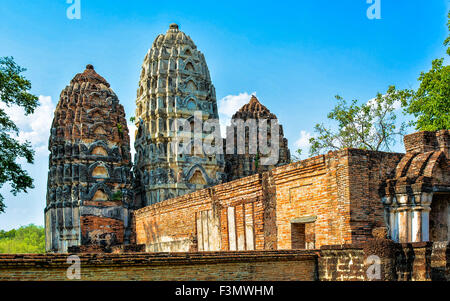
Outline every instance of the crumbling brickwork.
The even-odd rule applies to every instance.
[[[54,252],[66,252],[73,246],[128,244],[132,236],[130,218],[135,203],[131,189],[131,158],[129,146],[129,137],[124,109],[107,81],[96,73],[92,65],[88,65],[83,73],[77,74],[62,92],[54,116],[49,143],[50,152],[47,197],[47,205],[45,210],[46,250]]]
[[[384,225],[383,212],[379,191],[403,155],[350,149],[346,149],[273,169],[269,172],[262,173],[216,186],[141,209],[136,212],[137,244],[147,244],[148,251],[233,250],[291,249],[301,247],[311,249],[319,248],[323,245],[353,243],[366,240],[371,237],[372,228]],[[216,246],[212,249],[198,248],[198,240],[205,241],[206,229],[208,230],[208,246]],[[220,226],[220,237],[212,235],[213,225]],[[198,222],[198,216],[208,216],[209,221]],[[154,248],[155,244],[161,247]]]
[[[192,281],[196,280],[215,281],[311,281],[316,280],[316,267],[317,255],[312,252],[300,251],[296,250],[287,252],[268,252],[264,251],[242,252],[179,253],[175,254],[160,253],[144,254],[80,254],[80,276],[82,281]],[[6,255],[1,254],[0,259],[0,281],[67,281],[67,269],[71,266],[67,262],[68,254],[51,254],[41,255],[32,254],[22,255],[18,254]]]
[[[450,240],[450,134],[450,130],[441,130],[436,132],[420,132],[405,136],[404,140],[406,150],[406,154],[397,166],[394,174],[386,182],[386,186],[382,193],[384,205],[386,209],[386,220],[389,230],[389,236],[395,241],[403,243],[429,241],[439,241]]]
[[[421,243],[399,244],[387,239],[375,239],[362,243],[347,245],[341,245],[325,246],[320,250],[320,254],[318,268],[319,279],[323,281],[395,281],[450,281],[450,250],[448,242]]]
[[[242,178],[248,176],[270,170],[275,167],[284,165],[290,163],[290,151],[288,147],[288,141],[284,136],[282,125],[278,125],[278,118],[263,105],[259,101],[253,94],[250,101],[238,110],[232,117],[231,125],[227,127],[227,139],[224,140],[224,144],[226,164],[225,172],[229,181]],[[262,151],[266,145],[271,145],[275,146],[276,152],[273,163],[268,159],[272,154],[270,153],[264,154],[268,151]],[[267,129],[265,128],[261,131],[262,126],[267,124]],[[272,141],[272,135],[277,140]],[[277,131],[272,133],[272,128]],[[238,149],[242,147],[242,152]]]
[[[298,223],[305,223],[304,234],[299,233],[308,239],[306,247],[315,248],[325,245],[365,241],[370,235],[373,228],[384,224],[383,217],[383,209],[380,199],[379,190],[383,182],[392,172],[402,155],[397,154],[367,151],[352,149],[346,149],[341,151],[331,152],[326,155],[314,157],[300,162],[277,168],[273,170],[277,196],[276,207],[277,233],[278,248],[287,249],[292,248],[292,228]]]
[[[105,254],[99,245],[97,254],[85,254],[78,254],[80,261],[80,280],[89,281],[189,281],[196,280],[219,281],[237,281],[241,280],[254,281],[363,281],[371,280],[392,281],[450,281],[450,246],[448,242],[398,244],[386,239],[374,239],[363,243],[344,245],[324,246],[319,250],[260,251],[181,253],[131,253],[131,251],[143,251],[139,249],[121,248],[127,253],[115,254]],[[0,254],[0,281],[67,281],[67,272],[72,263],[68,263],[69,254]],[[380,264],[376,268],[373,264]]]
[[[207,251],[230,250],[264,250],[264,209],[262,199],[261,174],[253,176],[216,186],[172,199],[140,209],[135,215],[137,244],[147,244],[147,251]]]

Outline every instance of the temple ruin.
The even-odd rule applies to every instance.
[[[450,131],[422,132],[404,136],[406,154],[354,149],[342,149],[291,164],[287,140],[276,116],[254,96],[234,115],[224,140],[220,132],[215,91],[204,56],[189,37],[173,23],[166,34],[158,35],[144,59],[137,93],[135,122],[137,127],[135,144],[136,154],[133,167],[131,161],[129,139],[124,110],[108,83],[89,64],[83,73],[77,75],[63,91],[56,110],[49,143],[50,155],[46,215],[46,249],[51,252],[110,252],[112,248],[145,252],[167,252],[317,250],[332,245],[356,245],[377,240],[390,245],[407,243],[446,242],[450,241]],[[209,153],[203,148],[205,144],[222,151]],[[208,120],[218,120],[207,128],[202,124]],[[323,251],[330,259],[338,253]],[[219,139],[211,139],[211,132],[218,132]],[[269,161],[274,149],[276,161]],[[336,277],[326,274],[325,279]]]
[[[106,80],[96,73],[92,65],[87,65],[85,71],[76,75],[71,81],[69,86],[62,90],[54,115],[49,142],[50,151],[47,196],[47,201],[45,211],[46,251],[67,252],[70,247],[90,245],[108,246],[118,244],[129,244],[131,235],[131,214],[134,207],[134,198],[131,189],[132,175],[130,171],[132,166],[129,143],[129,135],[124,110],[117,97]]]

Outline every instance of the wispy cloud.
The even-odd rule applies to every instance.
[[[10,118],[17,126],[19,129],[18,141],[22,142],[29,141],[36,152],[36,156],[43,155],[48,155],[48,142],[55,106],[50,96],[44,96],[40,95],[39,100],[40,105],[35,109],[34,113],[27,116],[25,116],[25,111],[20,106],[15,106],[7,107],[4,103],[0,103],[0,106]]]
[[[237,95],[228,95],[221,99],[218,103],[218,107],[221,129],[221,133],[224,138],[226,135],[226,126],[230,124],[232,116],[235,113],[244,105],[249,102],[252,95],[256,95],[256,91],[252,93],[244,92]]]
[[[401,102],[400,100],[396,100],[393,104],[393,106],[394,110],[398,110],[402,108]],[[376,98],[373,98],[367,101],[367,105],[374,107],[376,104]],[[390,95],[386,94],[385,94],[381,96],[384,98]]]
[[[301,149],[302,151],[301,159],[305,159],[309,156],[310,144],[310,140],[313,136],[313,134],[304,130],[303,129],[300,133],[299,137],[294,143],[295,148],[293,154],[297,155],[296,154],[297,149]]]

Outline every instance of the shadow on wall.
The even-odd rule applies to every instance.
[[[407,244],[399,245],[395,253],[395,276],[397,280],[402,281],[424,280],[441,281],[450,281],[450,242],[427,242],[423,248],[417,248],[417,245]]]
[[[159,232],[160,232],[158,228],[158,224],[154,222],[144,222],[143,225],[145,229],[146,241],[147,244],[154,243],[156,243],[159,236]]]

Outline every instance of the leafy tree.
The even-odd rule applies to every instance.
[[[301,149],[297,149],[294,154],[291,154],[291,163],[293,162],[297,162],[301,161],[301,157],[303,150]]]
[[[4,110],[0,108],[0,189],[7,181],[11,186],[11,192],[14,196],[19,192],[27,192],[27,189],[34,188],[32,179],[24,169],[16,161],[17,158],[25,158],[28,163],[33,163],[34,159],[34,153],[29,142],[21,143],[13,136],[18,136],[19,130],[12,120],[7,115]],[[0,101],[9,107],[15,105],[22,107],[27,115],[33,113],[38,104],[38,97],[27,92],[31,89],[31,84],[21,73],[27,70],[14,63],[13,57],[4,57],[0,59]],[[0,213],[5,210],[4,198],[0,193]]]
[[[45,253],[45,228],[31,224],[30,225],[21,227],[19,229],[15,229],[8,231],[0,230],[0,253],[7,253],[11,254],[20,253]]]
[[[336,96],[337,104],[328,115],[328,119],[337,122],[337,130],[335,131],[327,127],[323,124],[316,124],[315,128],[316,136],[310,139],[310,155],[316,155],[331,150],[336,150],[344,148],[357,148],[377,151],[380,150],[385,150],[389,151],[391,146],[395,143],[395,139],[397,135],[404,135],[406,124],[402,123],[397,127],[397,117],[394,111],[404,98],[408,96],[407,92],[403,91],[397,91],[394,86],[390,86],[385,95],[378,93],[377,97],[362,105],[358,105],[358,100],[354,100],[349,104],[341,96]]]
[[[410,124],[415,126],[417,130],[424,131],[434,131],[444,129],[450,129],[450,66],[444,66],[444,58],[433,60],[431,70],[426,73],[422,72],[419,78],[420,86],[417,91],[409,90],[404,90],[410,94],[408,98],[403,100],[402,104],[406,112],[411,114],[417,119]],[[450,46],[450,34],[445,40],[444,45]],[[447,25],[450,33],[450,13],[449,11]],[[447,54],[450,55],[450,47],[447,47]]]

